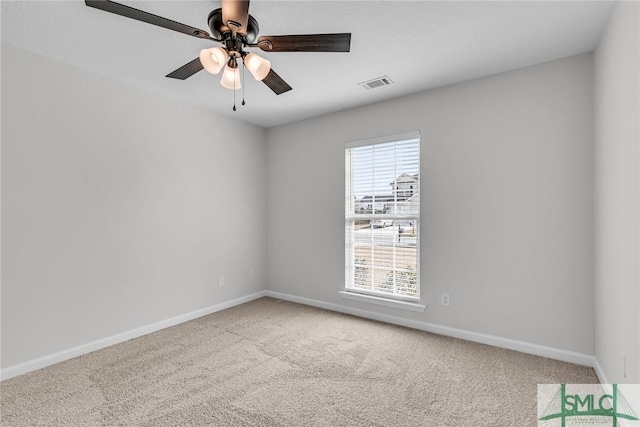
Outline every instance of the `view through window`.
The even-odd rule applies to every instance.
[[[419,299],[419,235],[420,203],[420,141],[418,132],[363,141],[347,142],[345,153],[346,168],[345,215],[345,267],[346,290],[401,299]]]

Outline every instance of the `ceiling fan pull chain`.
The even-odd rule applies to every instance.
[[[233,93],[234,102],[233,105],[233,110],[235,113],[236,109],[236,95],[235,97],[236,88],[235,90],[236,84],[236,77],[234,72],[234,83],[233,88],[234,86]]]
[[[242,67],[242,82],[241,80],[242,88],[242,96],[243,96],[241,105],[245,105],[245,82],[245,67],[244,62],[243,60]]]

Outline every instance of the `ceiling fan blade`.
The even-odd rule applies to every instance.
[[[199,29],[165,18],[146,12],[118,3],[108,0],[84,0],[87,6],[116,14],[133,19],[169,29],[199,38],[214,40],[207,31]]]
[[[277,96],[292,89],[290,85],[279,76],[276,72],[271,69],[266,77],[262,80]]]
[[[257,43],[263,51],[272,52],[350,52],[350,47],[351,33],[339,33],[335,34],[320,34],[298,35],[268,36],[263,36],[259,38]]]
[[[222,0],[222,13],[223,23],[231,30],[234,35],[238,32],[243,34],[247,33],[248,26],[249,6],[249,0]]]
[[[165,76],[171,78],[183,80],[202,70],[203,68],[199,58],[196,58],[183,66]]]

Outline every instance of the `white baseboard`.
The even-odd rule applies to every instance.
[[[261,291],[255,293],[181,315],[101,339],[72,348],[64,350],[42,357],[5,368],[0,371],[0,380],[4,380],[33,371],[67,360],[110,346],[188,321],[229,308],[266,296],[266,291]]]
[[[509,339],[450,327],[383,314],[303,297],[272,291],[266,291],[266,296],[352,315],[416,329],[498,347],[572,363],[594,367],[594,357],[590,355]]]
[[[608,379],[604,371],[597,358],[594,355],[593,360],[593,362],[592,366],[595,371],[598,378],[601,384],[611,384],[608,380]]]
[[[303,297],[272,291],[261,291],[252,294],[131,330],[36,359],[5,368],[0,371],[0,380],[4,380],[39,369],[150,333],[232,307],[266,296],[329,310],[416,329],[466,340],[564,361],[593,367],[601,383],[607,384],[608,382],[602,368],[594,356],[539,345],[450,327],[393,316]]]

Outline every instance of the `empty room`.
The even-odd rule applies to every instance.
[[[1,1],[1,185],[0,426],[482,426],[493,427],[640,426],[640,1],[273,1],[269,0],[135,1],[125,0]]]

